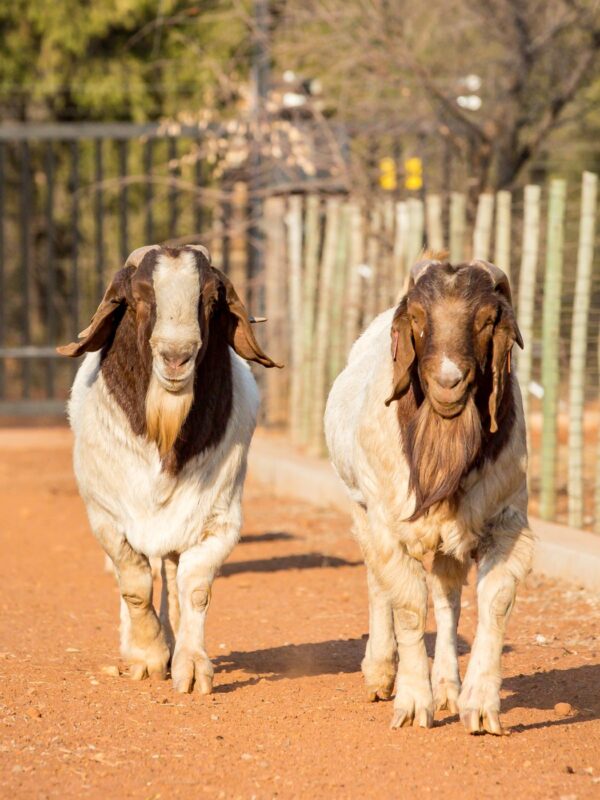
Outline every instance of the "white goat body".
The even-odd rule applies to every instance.
[[[332,462],[353,500],[354,531],[363,552],[367,568],[370,609],[370,635],[362,667],[370,700],[390,697],[395,682],[395,710],[392,726],[397,727],[412,723],[430,727],[435,707],[458,710],[469,731],[502,732],[499,721],[500,657],[505,623],[514,600],[516,585],[528,571],[532,552],[532,537],[527,523],[526,440],[520,393],[516,379],[511,380],[515,413],[506,443],[494,458],[481,461],[465,474],[455,498],[434,505],[424,514],[409,522],[415,510],[415,497],[411,484],[411,470],[395,403],[388,405],[394,381],[394,352],[390,355],[390,332],[398,312],[391,308],[378,316],[353,346],[346,367],[336,380],[329,395],[325,416],[325,434]],[[474,553],[478,560],[479,623],[469,666],[461,692],[456,647],[461,588]],[[438,631],[431,686],[424,640],[427,594],[423,556],[433,551],[431,582]],[[444,351],[439,355],[439,374],[446,378],[449,358]]]

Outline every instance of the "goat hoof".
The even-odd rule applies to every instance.
[[[472,734],[482,733],[486,732],[498,736],[507,735],[500,723],[498,711],[480,711],[476,709],[466,709],[461,712],[460,717],[463,724],[468,732]]]
[[[405,709],[395,709],[393,715],[391,725],[390,724],[391,729],[398,729],[410,725],[412,721],[411,717]]]
[[[208,695],[212,693],[213,683],[213,675],[201,674],[197,678],[197,686],[200,693],[204,695]]]
[[[391,698],[393,686],[367,686],[366,690],[367,700],[369,702],[376,702],[379,700],[386,701]]]
[[[146,666],[144,663],[131,664],[129,673],[130,679],[134,681],[140,681],[145,679],[148,674]]]
[[[361,667],[365,681],[366,687],[366,693],[368,702],[375,702],[379,700],[389,700],[392,695],[397,669],[396,664],[394,659],[386,660],[376,660],[365,657],[362,662]]]
[[[453,714],[459,714],[458,698],[460,693],[460,685],[454,681],[446,680],[442,680],[433,686],[433,692],[435,707],[437,711],[447,710]]]
[[[212,664],[205,655],[199,653],[195,654],[184,650],[174,653],[171,669],[174,690],[180,693],[190,693],[196,687],[201,694],[208,694],[212,693],[213,673]]]
[[[414,712],[410,712],[403,708],[398,708],[394,710],[391,725],[391,729],[395,729],[413,726],[423,728],[431,728],[433,725],[433,713],[430,709],[424,708],[418,709]]]

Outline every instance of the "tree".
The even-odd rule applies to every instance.
[[[582,115],[590,111],[582,104],[588,89],[598,77],[600,45],[600,4],[595,0],[430,0],[425,14],[422,5],[401,0],[294,0],[287,4],[278,44],[278,61],[322,77],[330,99],[331,114],[356,126],[362,122],[363,135],[370,139],[383,131],[390,135],[418,131],[447,137],[466,164],[473,195],[484,189],[512,188],[566,118],[566,110],[577,107]],[[481,107],[470,110],[465,79],[471,74],[481,79]]]
[[[141,121],[203,108],[227,109],[236,99],[237,84],[247,74],[249,48],[245,4],[234,0],[205,0],[195,3],[188,0],[58,0],[15,0],[0,5],[0,110],[3,118],[24,121],[33,119],[70,120],[87,119]]]

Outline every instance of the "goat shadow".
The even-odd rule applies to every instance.
[[[544,672],[538,672],[531,674],[521,674],[507,678],[503,682],[503,690],[508,690],[511,694],[502,700],[502,710],[507,711],[517,707],[533,708],[552,711],[553,718],[535,723],[514,726],[510,729],[515,733],[531,730],[574,724],[580,722],[600,719],[600,663],[561,669],[554,669]],[[575,711],[571,716],[556,718],[553,709],[557,702],[568,702]]]
[[[215,693],[226,693],[257,683],[261,680],[272,681],[329,675],[358,673],[365,649],[367,634],[363,637],[298,644],[292,644],[250,651],[235,651],[230,654],[217,657],[214,662],[218,673],[244,672],[249,678],[215,686]],[[571,716],[560,718],[553,717],[539,722],[511,726],[511,731],[516,734],[531,730],[575,724],[580,722],[600,719],[600,699],[598,693],[600,682],[600,664],[590,664],[576,667],[512,676],[503,680],[503,690],[510,694],[502,700],[502,711],[507,712],[518,707],[546,710],[552,713],[556,702],[569,702],[575,711]],[[433,657],[436,633],[428,632],[425,637],[428,656]],[[470,648],[468,641],[459,636],[458,648],[460,653],[467,653]],[[452,716],[436,724],[443,725],[456,721],[456,717]]]
[[[220,572],[221,577],[228,577],[242,573],[252,572],[257,573],[271,572],[285,570],[300,570],[320,568],[326,568],[353,567],[362,565],[362,560],[351,561],[335,556],[327,555],[317,552],[302,554],[294,554],[254,560],[228,562],[223,565]]]
[[[253,685],[260,680],[273,681],[328,675],[358,673],[365,650],[367,634],[360,638],[341,639],[295,645],[291,644],[251,651],[235,651],[226,656],[220,656],[213,660],[218,673],[228,673],[240,670],[253,677],[243,680],[215,686],[215,693],[226,693],[248,685]],[[425,637],[428,656],[433,657],[435,643],[435,633],[427,633]],[[469,644],[459,635],[459,653],[469,651]]]
[[[299,537],[293,534],[283,531],[269,531],[256,534],[249,533],[240,537],[240,544],[248,544],[281,541],[297,540]]]

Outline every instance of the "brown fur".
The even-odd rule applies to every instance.
[[[244,358],[269,368],[279,366],[264,353],[255,338],[248,314],[229,279],[211,265],[204,253],[190,246],[179,248],[157,248],[147,250],[139,262],[135,259],[115,275],[88,327],[79,335],[79,341],[57,348],[61,355],[76,357],[88,351],[101,350],[101,371],[107,387],[125,413],[135,434],[157,442],[165,469],[173,473],[180,471],[190,459],[218,443],[224,435],[232,408],[232,369],[229,345]],[[152,275],[161,252],[175,258],[183,251],[190,252],[195,258],[201,290],[198,311],[202,345],[197,357],[193,386],[179,394],[170,394],[159,386],[152,375],[152,355],[149,341],[157,317]]]
[[[516,415],[507,355],[514,340],[511,332],[516,326],[508,300],[493,293],[491,279],[482,269],[463,265],[454,267],[447,264],[430,268],[399,306],[392,326],[392,353],[397,344],[395,331],[400,330],[401,341],[409,336],[409,357],[402,353],[394,359],[394,393],[390,399],[398,399],[397,411],[403,447],[410,469],[410,487],[415,497],[415,509],[409,520],[416,520],[437,504],[443,502],[455,503],[459,500],[461,480],[473,469],[479,467],[487,460],[495,460],[510,438]],[[434,362],[436,340],[462,366],[472,369],[474,378],[462,412],[450,419],[437,414],[427,395],[428,365]],[[443,328],[433,331],[432,314],[421,315],[419,311],[450,300],[453,314],[442,315],[437,324]],[[481,331],[473,326],[479,317],[486,318],[488,307],[496,314],[494,326]],[[413,334],[406,332],[408,318],[412,319]],[[414,334],[415,318],[420,326],[416,338]],[[409,365],[404,373],[399,367],[404,363]],[[409,317],[409,306],[414,312]]]
[[[138,345],[138,329],[133,311],[129,308],[118,325],[113,339],[105,346],[102,356],[102,373],[108,388],[125,413],[134,432],[158,442],[165,469],[176,475],[189,460],[219,443],[224,434],[232,408],[232,384],[230,355],[224,329],[227,312],[222,298],[208,321],[208,335],[204,336],[205,345],[198,355],[193,387],[188,396],[188,403],[179,404],[177,396],[167,397],[166,401],[175,400],[170,409],[165,405],[159,406],[161,413],[148,414],[148,403],[165,403],[165,391],[159,388],[158,399],[150,389],[152,364],[147,337],[143,341],[143,351],[148,350],[148,357],[142,357]]]

